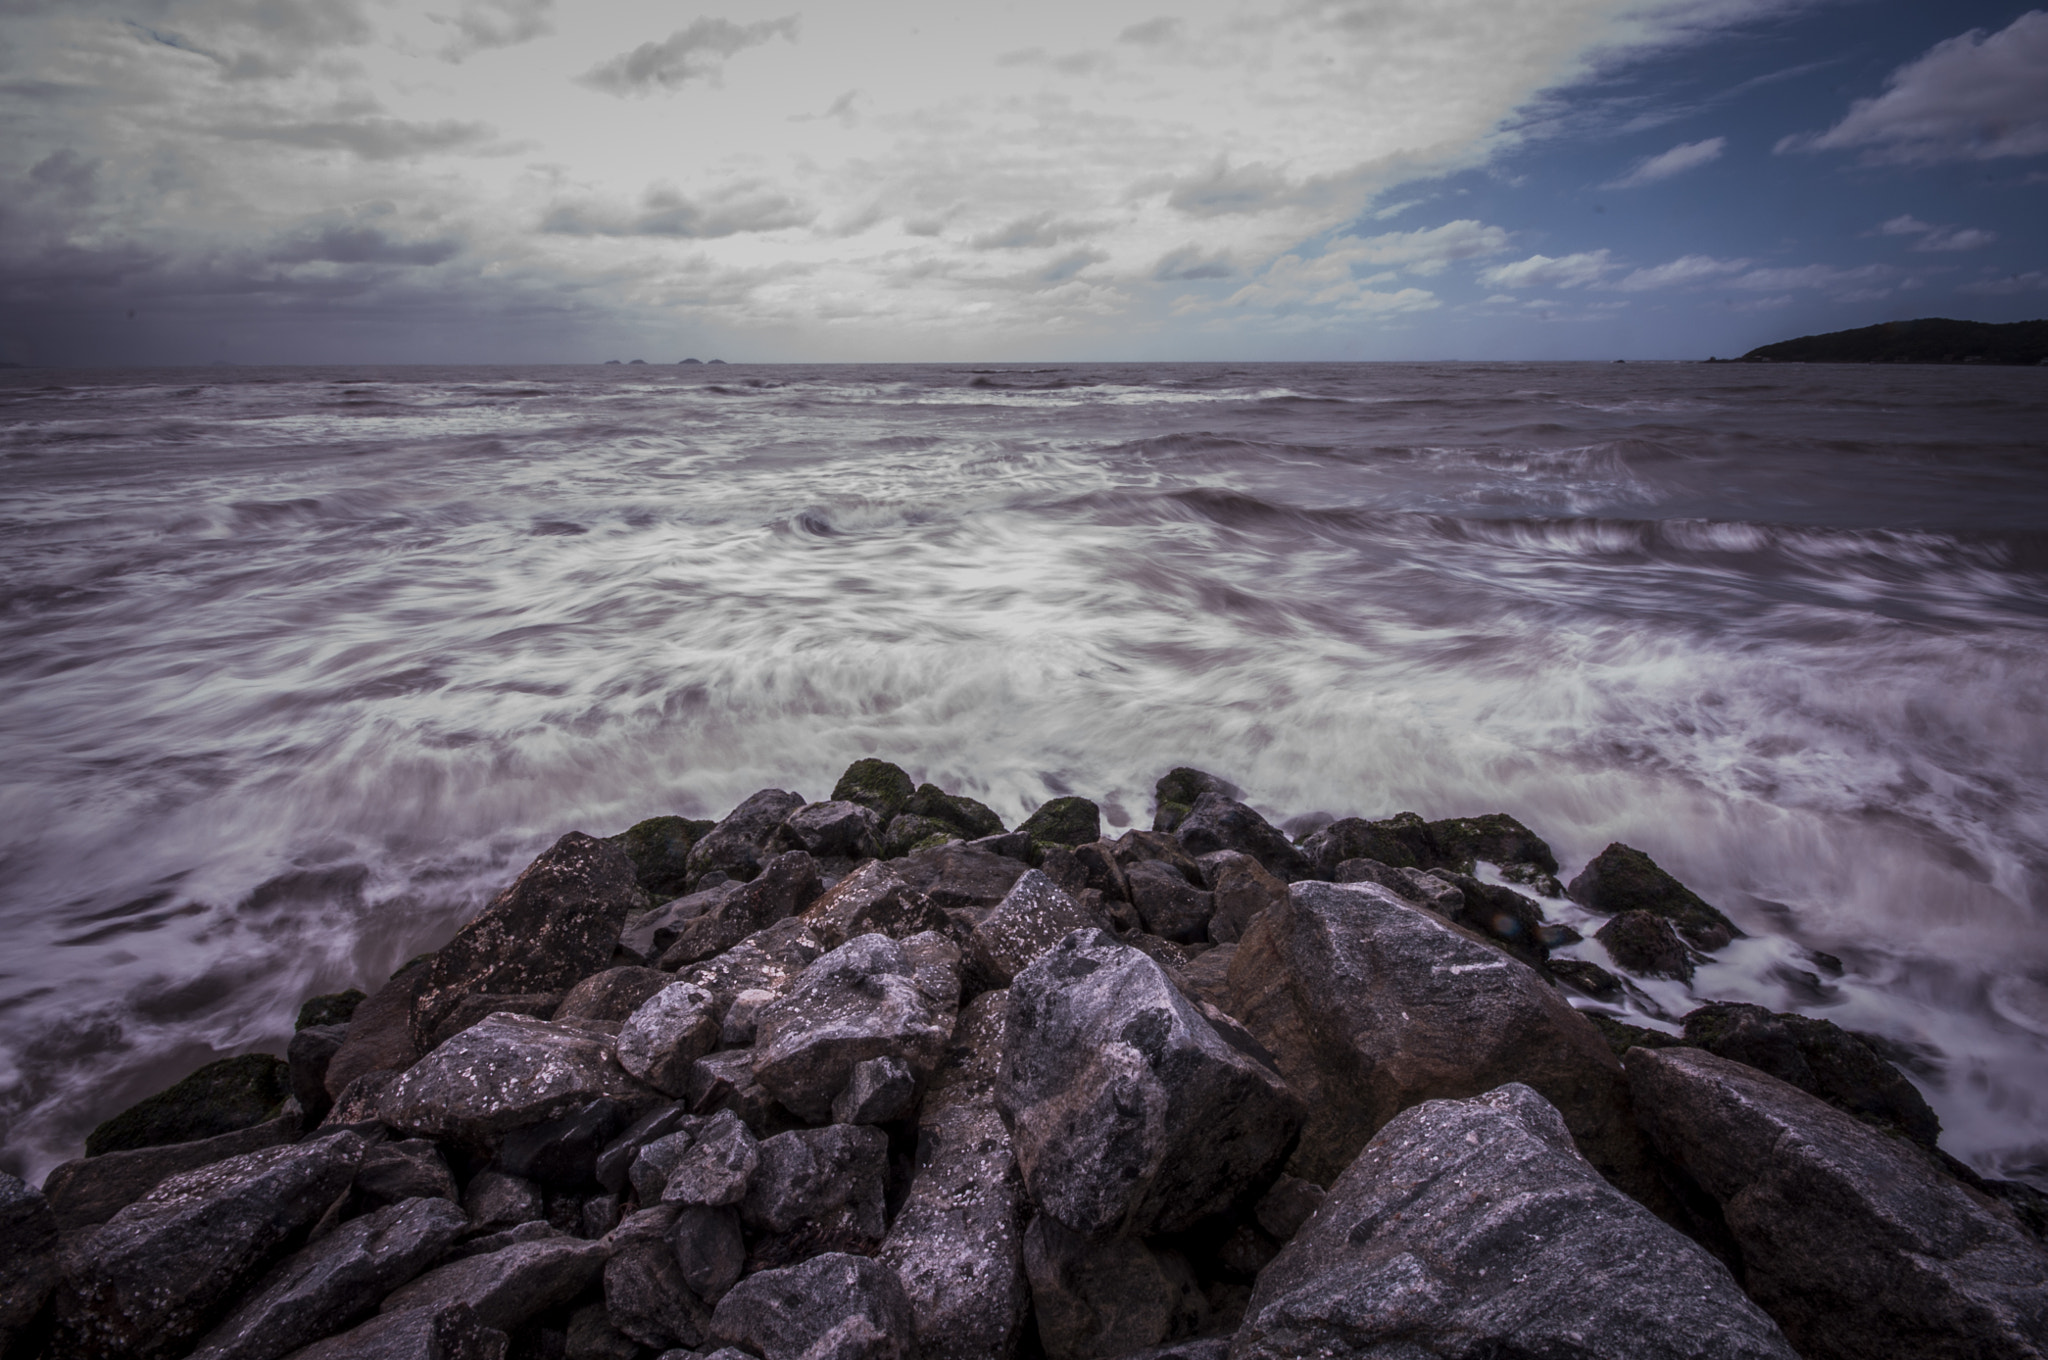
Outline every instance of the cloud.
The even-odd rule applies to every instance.
[[[973,237],[969,243],[976,250],[1020,249],[1047,247],[1072,239],[1093,234],[1097,229],[1086,224],[1060,220],[1052,212],[1047,211],[1016,219],[993,230]]]
[[[705,240],[805,226],[815,220],[817,214],[783,192],[757,182],[730,184],[691,199],[668,187],[650,188],[638,209],[622,209],[587,203],[562,202],[552,206],[542,217],[539,230],[552,235],[595,237],[667,237]]]
[[[1778,152],[1862,149],[1868,161],[1918,165],[2048,153],[2048,13],[2035,9],[1989,37],[1978,28],[1937,44],[1919,59],[1891,73],[1884,94],[1855,102],[1846,116],[1827,132],[1789,137],[1777,144]]]
[[[1164,255],[1154,267],[1151,276],[1156,281],[1191,281],[1232,277],[1237,271],[1225,255],[1205,256],[1196,246],[1190,245]]]
[[[2037,270],[2007,275],[1999,278],[1981,280],[1959,287],[1959,292],[1983,296],[2004,296],[2037,291],[2048,292],[2048,273]]]
[[[457,63],[479,52],[518,45],[553,32],[547,17],[554,0],[466,0],[461,9],[454,17],[434,16],[435,20],[451,26],[456,33],[441,49],[439,55],[445,60]]]
[[[1479,280],[1488,286],[1504,288],[1550,287],[1571,288],[1597,283],[1611,267],[1609,263],[1610,250],[1604,249],[1552,258],[1538,253],[1521,261],[1493,267],[1480,272]]]
[[[1366,238],[1345,237],[1333,243],[1329,252],[1360,263],[1403,266],[1411,273],[1428,276],[1439,273],[1451,263],[1498,253],[1507,248],[1508,234],[1504,229],[1463,218],[1434,228],[1384,234]]]
[[[1116,38],[1120,42],[1144,45],[1156,45],[1178,40],[1184,29],[1183,20],[1169,16],[1159,16],[1124,28]]]
[[[1747,259],[1721,260],[1693,253],[1659,266],[1637,269],[1613,285],[1620,291],[1645,291],[1669,287],[1699,284],[1715,281],[1748,268],[1751,262]]]
[[[1885,221],[1877,229],[1879,234],[1890,236],[1910,236],[1919,238],[1914,246],[1915,250],[1926,252],[1952,252],[1972,250],[1996,242],[1998,233],[1983,229],[1940,226],[1923,222],[1908,213]]]
[[[1720,158],[1725,150],[1726,138],[1718,136],[1698,142],[1680,144],[1660,154],[1641,161],[1626,175],[1603,186],[1612,189],[1633,188],[1664,180],[1707,164]]]
[[[1819,264],[1801,266],[1754,269],[1730,279],[1728,286],[1752,291],[1778,291],[1790,289],[1839,289],[1853,285],[1865,285],[1894,278],[1898,271],[1891,266],[1876,264],[1847,269]]]
[[[485,124],[451,119],[427,123],[377,116],[366,117],[268,121],[258,118],[216,125],[211,130],[215,135],[231,140],[271,142],[309,150],[344,151],[367,160],[397,160],[451,152],[490,148],[496,145],[494,130]]]
[[[793,43],[797,38],[798,17],[794,15],[739,26],[723,18],[700,18],[660,42],[647,42],[598,66],[578,79],[587,86],[618,95],[649,93],[655,86],[672,91],[693,80],[717,84],[726,60],[744,50],[766,44],[778,35]]]
[[[429,266],[443,263],[460,253],[464,246],[460,238],[447,234],[410,238],[377,225],[375,219],[392,215],[391,205],[379,205],[358,215],[355,219],[312,224],[289,237],[270,257],[280,263],[319,263]]]

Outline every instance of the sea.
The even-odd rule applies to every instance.
[[[220,1055],[283,1052],[303,997],[380,980],[435,945],[565,831],[611,834],[657,813],[713,818],[767,786],[822,800],[850,760],[877,755],[1017,820],[1053,795],[1094,798],[1110,835],[1151,824],[1153,781],[1178,764],[1225,776],[1274,822],[1301,834],[1331,815],[1511,813],[1550,841],[1568,878],[1613,840],[1644,850],[1748,931],[1688,984],[1642,980],[1624,1009],[1633,1022],[1666,1029],[1703,1000],[1751,1001],[1873,1034],[1939,1112],[1946,1148],[1986,1174],[2048,1184],[2048,369],[1647,363],[1284,364],[219,368],[0,372],[0,1168],[37,1181],[103,1119]],[[1553,918],[1597,925],[1554,897]]]

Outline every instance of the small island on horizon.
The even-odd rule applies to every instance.
[[[2048,364],[2048,319],[2008,323],[1986,323],[1939,318],[1923,318],[1888,322],[1855,329],[1800,337],[1759,347],[1734,360],[1708,362],[1879,363],[2033,365]]]

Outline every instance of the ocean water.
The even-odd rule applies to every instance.
[[[875,753],[1016,818],[1058,793],[1096,798],[1111,832],[1150,821],[1152,781],[1184,762],[1233,778],[1267,815],[1512,812],[1553,843],[1569,876],[1612,839],[1644,849],[1751,932],[1691,984],[1645,983],[1633,1010],[1651,1024],[1711,997],[1796,1009],[1885,1037],[1944,1119],[1945,1146],[1989,1174],[2048,1180],[2048,371],[1715,365],[1418,365],[284,369],[0,373],[0,1165],[37,1180],[99,1120],[217,1055],[282,1049],[302,996],[377,981],[451,930],[564,830],[608,834],[657,812],[716,817],[762,786],[823,798],[848,761]]]

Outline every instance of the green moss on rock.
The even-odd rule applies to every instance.
[[[679,816],[667,815],[646,819],[609,839],[620,846],[633,864],[636,880],[643,889],[664,901],[686,893],[686,863],[691,848],[716,824],[712,821],[686,819]]]
[[[948,794],[929,782],[919,787],[904,804],[903,812],[927,818],[950,826],[962,839],[975,839],[986,836],[1003,834],[1005,828],[999,816],[982,803],[962,795]]]
[[[1638,909],[1668,919],[1686,939],[1703,950],[1715,950],[1743,934],[1730,920],[1662,869],[1646,853],[1619,843],[1612,843],[1569,884],[1569,896],[1590,910],[1611,916]]]
[[[313,996],[303,1002],[295,1022],[295,1032],[312,1027],[345,1024],[351,1019],[357,1007],[367,998],[364,992],[353,988],[342,992]]]
[[[1170,832],[1176,829],[1192,810],[1193,805],[1206,792],[1216,792],[1235,799],[1242,791],[1229,781],[1192,767],[1176,767],[1160,778],[1155,785],[1155,811],[1153,831]]]
[[[143,1100],[99,1125],[85,1141],[88,1157],[116,1151],[194,1141],[247,1128],[271,1118],[291,1092],[288,1065],[280,1059],[259,1053],[211,1062],[164,1091]]]
[[[1473,872],[1473,863],[1481,860],[1500,865],[1531,865],[1552,876],[1558,872],[1558,862],[1548,844],[1513,817],[1497,813],[1474,817],[1445,819],[1427,823],[1428,832],[1443,867],[1455,868],[1464,874]]]
[[[961,839],[958,831],[948,824],[931,817],[906,812],[892,819],[887,826],[883,840],[883,857],[893,859],[906,855],[936,838],[941,843],[948,839]]]
[[[1100,814],[1096,803],[1083,797],[1069,796],[1052,799],[1039,807],[1017,828],[1029,836],[1035,847],[1054,845],[1069,847],[1091,843],[1100,839]]]
[[[885,823],[902,811],[912,795],[915,786],[909,775],[896,764],[876,758],[862,758],[849,765],[832,790],[831,801],[851,801],[871,808],[881,816]]]

